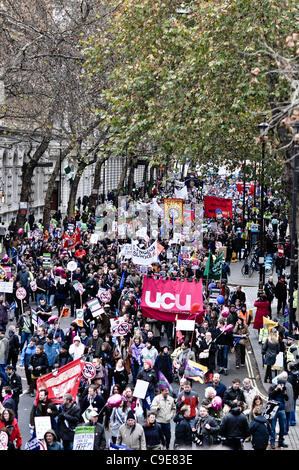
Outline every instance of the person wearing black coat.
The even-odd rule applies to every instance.
[[[19,398],[23,390],[22,385],[22,380],[21,376],[16,373],[12,365],[7,365],[5,369],[6,375],[6,385],[10,387],[12,391],[12,397],[14,400],[15,404],[15,408],[16,418],[18,418],[18,410]]]
[[[62,343],[61,346],[61,350],[59,354],[57,354],[54,360],[54,366],[55,368],[59,368],[71,362],[72,362],[73,358],[72,357],[69,353],[68,350],[68,346],[66,343]]]
[[[233,293],[232,298],[231,300],[234,305],[236,301],[236,300],[240,300],[241,305],[246,303],[246,296],[245,292],[242,291],[242,286],[237,286],[237,288],[235,292]]]
[[[240,380],[238,379],[233,379],[232,382],[232,386],[227,389],[224,393],[223,400],[223,404],[224,404],[228,405],[231,409],[235,407],[236,406],[238,402],[243,402],[241,403],[246,404],[246,400],[243,392],[241,388],[240,387]]]
[[[14,413],[16,413],[16,406],[15,401],[12,397],[12,388],[6,385],[2,388],[1,395],[2,393],[2,406],[5,408],[13,410]]]
[[[175,430],[175,434],[174,449],[181,449],[192,448],[192,443],[193,437],[192,430],[190,426],[190,420],[188,419],[190,415],[190,407],[184,404],[180,409],[179,413],[174,417],[174,421],[176,424]]]
[[[163,433],[162,428],[160,424],[156,422],[156,415],[154,412],[150,412],[146,423],[143,427],[144,432],[146,441],[146,445],[147,449],[154,450],[161,450],[162,446],[165,450],[165,437]]]
[[[266,450],[268,446],[269,436],[270,438],[271,429],[268,421],[262,414],[262,410],[256,409],[254,411],[254,417],[252,421],[249,426],[249,430],[251,437],[252,446],[254,450]]]
[[[250,435],[249,430],[249,426],[248,421],[246,417],[242,412],[243,410],[243,406],[242,402],[237,402],[236,406],[229,411],[222,419],[220,426],[220,435],[224,437],[226,446],[233,450],[242,450],[242,442]]]
[[[15,332],[15,328],[13,325],[9,327],[9,349],[7,361],[7,364],[12,364],[13,368],[16,369],[16,366],[18,361],[18,357],[20,349],[20,342],[19,337]]]
[[[89,385],[87,395],[85,395],[81,402],[80,409],[82,414],[90,407],[94,408],[99,413],[104,407],[106,403],[104,398],[102,394],[98,394],[97,391],[97,386],[95,385]],[[98,418],[100,423],[102,423],[103,419],[103,415],[101,413]]]
[[[42,345],[38,344],[36,347],[35,353],[32,355],[30,359],[28,368],[31,372],[33,384],[33,388],[36,389],[36,382],[38,378],[47,373],[47,370],[49,366],[48,359],[46,353],[45,353]]]
[[[101,353],[101,347],[103,343],[103,339],[99,336],[99,331],[95,328],[92,332],[92,337],[88,338],[87,342],[86,347],[89,348],[89,354],[90,354],[94,357],[99,358]]]
[[[137,374],[137,379],[143,380],[144,381],[149,382],[148,390],[148,393],[152,393],[154,394],[156,384],[158,380],[157,381],[157,376],[156,372],[152,369],[150,363],[146,360],[143,365],[145,367]]]
[[[199,361],[200,363],[208,368],[208,370],[206,374],[207,379],[206,381],[212,380],[212,376],[216,366],[216,360],[217,346],[213,340],[212,341],[212,336],[211,332],[207,331],[204,338],[201,340],[199,350]],[[201,357],[201,353],[207,353],[208,357],[207,358],[203,358]]]
[[[279,315],[281,310],[282,310],[282,315],[284,314],[286,305],[287,297],[287,286],[284,275],[283,277],[282,275],[275,287],[275,295],[277,299],[277,315]]]
[[[155,363],[155,370],[158,371],[162,372],[164,376],[165,376],[169,383],[172,383],[173,381],[172,365],[168,347],[167,346],[163,346],[160,353],[157,357]]]
[[[199,409],[199,416],[196,420],[194,424],[194,429],[191,430],[195,432],[195,443],[204,447],[208,447],[216,443],[216,439],[218,434],[220,430],[220,421],[215,418],[208,413],[208,407],[201,405]]]
[[[93,450],[105,450],[106,448],[106,440],[104,426],[100,423],[98,421],[98,414],[94,409],[90,414],[88,423],[84,423],[85,426],[94,426],[94,441]]]
[[[59,409],[58,420],[58,433],[61,440],[63,444],[64,450],[72,450],[75,431],[75,429],[81,421],[81,411],[80,409],[73,400],[72,394],[66,393],[63,398],[63,402]]]

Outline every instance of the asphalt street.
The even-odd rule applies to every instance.
[[[231,385],[232,379],[237,378],[242,382],[245,377],[249,377],[253,385],[257,388],[265,400],[267,397],[267,387],[270,385],[264,385],[261,379],[261,375],[263,374],[260,347],[258,343],[257,333],[250,325],[250,338],[252,346],[253,354],[246,353],[245,367],[239,369],[235,369],[235,357],[234,353],[229,353],[228,376],[222,375],[221,380],[227,387]],[[246,294],[248,308],[252,308],[257,295],[258,273],[254,273],[253,278],[245,279],[240,273],[242,262],[231,264],[231,273],[228,284],[231,289],[235,289],[235,285],[242,285],[242,288]],[[29,394],[23,393],[20,398],[19,409],[19,424],[23,441],[22,449],[30,438],[29,419],[30,413],[34,400]],[[193,388],[199,395],[199,402],[203,401],[206,385],[194,381]],[[72,319],[71,317],[62,318],[61,327],[66,331]],[[24,392],[28,388],[23,370],[18,367],[17,372],[21,375],[23,382],[23,388]],[[175,393],[178,392],[179,385],[174,382],[173,387]],[[293,448],[298,448],[297,440],[294,437]],[[251,450],[251,444],[245,443],[245,449]],[[108,442],[110,432],[106,431],[106,437]],[[277,279],[274,272],[274,282]],[[174,431],[174,424],[172,424],[172,431]],[[171,449],[173,442],[172,436]],[[292,428],[293,433],[296,430]],[[288,436],[285,441],[288,442]]]

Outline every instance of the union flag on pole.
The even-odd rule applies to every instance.
[[[70,393],[75,401],[78,392],[81,376],[85,363],[80,358],[61,367],[57,370],[49,373],[41,377],[37,380],[37,388],[35,404],[37,404],[39,397],[39,391],[45,388],[48,392],[48,399],[54,403],[63,403],[63,397],[66,393]]]
[[[74,249],[76,246],[77,245],[81,243],[81,237],[80,232],[78,226],[77,226],[72,236],[68,236],[64,233],[62,237],[63,248],[70,249]]]

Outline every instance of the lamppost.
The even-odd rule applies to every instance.
[[[260,242],[259,263],[260,267],[259,276],[259,291],[263,292],[265,280],[264,257],[264,169],[265,147],[267,138],[267,134],[269,126],[269,123],[263,122],[258,125],[260,132],[260,140],[262,144],[261,176],[260,193],[261,198],[260,217]]]
[[[292,205],[292,216],[291,239],[290,268],[289,296],[289,316],[290,314],[289,323],[289,331],[292,335],[292,325],[295,318],[293,318],[293,305],[294,291],[295,269],[295,257],[296,235],[296,211],[297,189],[298,174],[297,174],[299,146],[299,121],[296,121],[293,125],[294,142],[293,149],[293,182]]]

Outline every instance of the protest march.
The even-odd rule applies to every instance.
[[[175,178],[165,185],[158,180],[153,191],[146,195],[122,196],[117,199],[111,193],[102,204],[78,203],[72,218],[63,218],[59,212],[53,213],[50,225],[44,228],[39,221],[32,220],[14,234],[14,219],[9,226],[1,257],[0,280],[0,444],[1,450],[50,450],[155,451],[199,449],[259,450],[287,448],[286,437],[296,422],[296,399],[299,393],[298,366],[298,324],[294,321],[295,299],[292,312],[288,306],[287,270],[291,256],[285,203],[269,190],[266,195],[265,208],[271,216],[265,225],[264,246],[273,266],[263,285],[258,285],[254,306],[250,306],[242,286],[252,270],[263,267],[258,262],[261,246],[255,226],[259,226],[259,189],[249,185],[245,195],[237,176],[231,179],[217,175],[201,181],[195,171],[182,180]],[[253,357],[258,352],[264,357],[260,380],[264,396],[245,368],[248,355]],[[229,279],[236,262],[239,270],[239,285],[230,286]],[[24,399],[31,409],[24,412]],[[251,339],[254,334],[259,336],[255,344]]]

